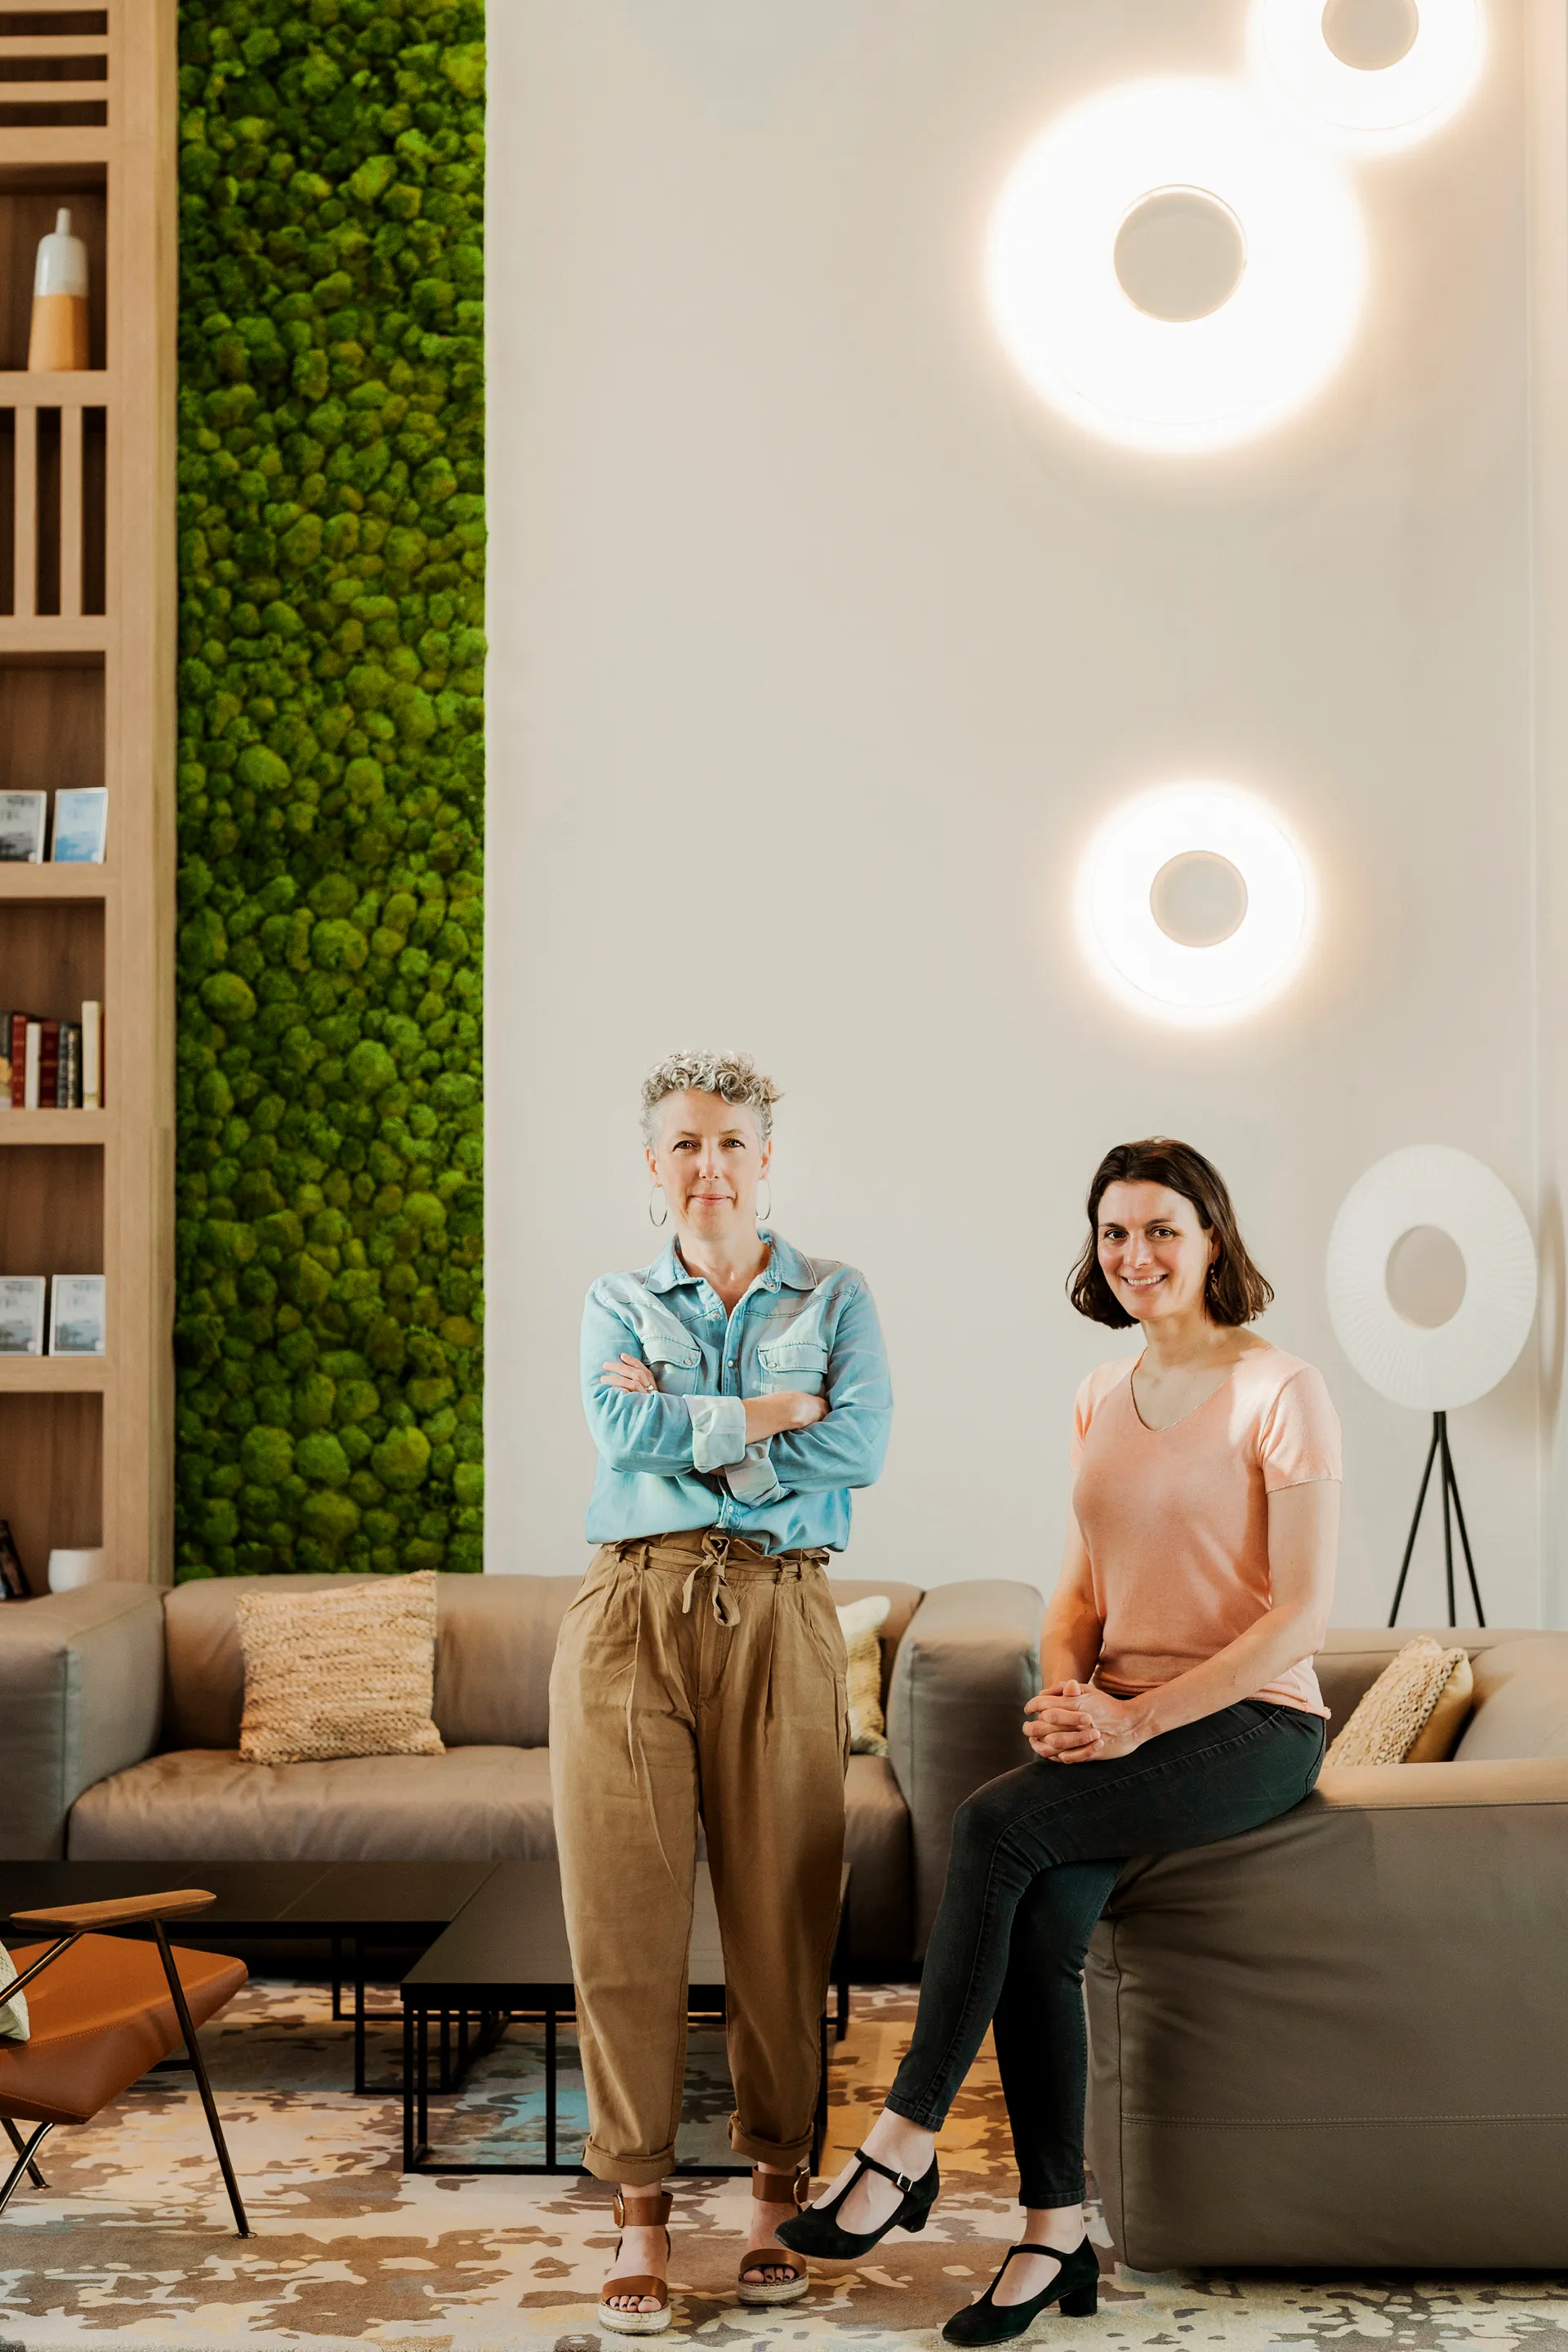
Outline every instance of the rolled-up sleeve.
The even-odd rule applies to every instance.
[[[689,1396],[680,1400],[689,1415],[691,1428],[691,1462],[698,1472],[711,1473],[742,1464],[747,1454],[744,1401],[738,1396]]]
[[[829,1411],[825,1419],[808,1428],[775,1435],[765,1447],[750,1449],[740,1475],[750,1475],[752,1453],[765,1453],[773,1485],[763,1492],[739,1492],[735,1467],[726,1473],[731,1491],[748,1504],[768,1500],[775,1492],[795,1493],[866,1487],[875,1483],[883,1466],[890,1431],[892,1399],[885,1348],[874,1303],[865,1285],[859,1282],[840,1310],[830,1346],[826,1391]]]
[[[729,1490],[736,1501],[748,1507],[753,1507],[772,1501],[784,1492],[773,1468],[770,1454],[772,1441],[763,1440],[746,1446],[742,1460],[730,1464],[725,1474]]]
[[[621,1474],[672,1476],[696,1470],[694,1415],[688,1408],[710,1401],[624,1391],[604,1384],[604,1366],[624,1353],[646,1362],[640,1339],[627,1317],[596,1283],[586,1298],[583,1321],[580,1361],[582,1393],[589,1429],[600,1455],[610,1469]],[[742,1446],[743,1450],[743,1407],[740,1407]]]

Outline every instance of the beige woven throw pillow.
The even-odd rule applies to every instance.
[[[1445,1760],[1452,1750],[1473,1694],[1473,1675],[1466,1651],[1443,1648],[1429,1636],[1420,1636],[1405,1645],[1367,1691],[1328,1751],[1325,1762],[1333,1767]]]
[[[8,1951],[0,1945],[0,2039],[25,2041],[30,2037],[30,2021],[26,1994],[16,1994],[7,1998],[5,1989],[14,1982],[19,1973]]]
[[[889,1596],[872,1596],[841,1606],[837,1612],[846,1642],[847,1656],[847,1683],[852,1753],[887,1757],[889,1750],[881,1699],[881,1657],[879,1633],[891,1609]]]
[[[439,1755],[446,1749],[432,1718],[437,1594],[435,1573],[425,1571],[331,1591],[246,1594],[236,1604],[245,1665],[245,1695],[239,1753],[246,1761],[268,1764],[388,1754]]]

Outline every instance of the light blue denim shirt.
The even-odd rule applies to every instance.
[[[863,1275],[837,1262],[807,1259],[780,1237],[763,1229],[769,1261],[729,1316],[708,1281],[689,1272],[672,1243],[649,1267],[602,1276],[587,1293],[582,1331],[581,1375],[585,1411],[600,1460],[584,1529],[590,1542],[604,1543],[708,1526],[742,1537],[768,1553],[822,1547],[842,1549],[849,1538],[851,1489],[874,1484],[883,1465],[891,1419],[891,1393],[879,1318]],[[824,1422],[747,1446],[744,1433],[744,1400],[787,1390],[826,1395],[831,1410]],[[624,1352],[651,1366],[659,1383],[658,1394],[634,1394],[604,1385],[603,1367]]]

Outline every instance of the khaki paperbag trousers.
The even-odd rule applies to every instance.
[[[634,2186],[669,2173],[680,2114],[686,2042],[688,1970],[699,1821],[702,1822],[724,1949],[730,2067],[737,2102],[729,2137],[737,2153],[783,2169],[807,2158],[819,2078],[819,2034],[839,1904],[847,1736],[844,1643],[818,1551],[772,1556],[710,1528],[601,1547],[562,1626],[551,1679],[551,1748],[555,1821],[590,2123],[584,2161],[592,2175]]]

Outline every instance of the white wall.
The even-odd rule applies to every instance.
[[[1374,258],[1370,308],[1349,363],[1302,419],[1249,449],[1194,461],[1112,453],[1039,413],[1016,390],[981,310],[978,259],[988,205],[1014,152],[1057,109],[1134,70],[1229,71],[1240,61],[1242,0],[511,0],[492,16],[489,1568],[557,1573],[578,1567],[591,1456],[574,1383],[580,1295],[595,1272],[652,1256],[634,1110],[641,1071],[675,1045],[743,1045],[782,1083],[775,1217],[792,1239],[864,1266],[884,1312],[899,1409],[887,1473],[858,1505],[853,1571],[923,1580],[1053,1574],[1067,1491],[1065,1431],[1074,1383],[1119,1340],[1074,1317],[1062,1297],[1089,1171],[1109,1142],[1163,1129],[1217,1160],[1279,1297],[1268,1334],[1323,1367],[1347,1427],[1342,1622],[1384,1615],[1427,1433],[1359,1381],[1329,1330],[1321,1277],[1327,1229],[1346,1187],[1373,1159],[1407,1141],[1445,1140],[1481,1155],[1536,1213],[1549,1168],[1538,1008],[1524,0],[1495,0],[1485,82],[1462,118],[1426,147],[1358,170]],[[1317,867],[1323,915],[1307,974],[1269,1010],[1228,1031],[1171,1032],[1120,1009],[1082,967],[1068,918],[1075,862],[1106,807],[1136,786],[1206,772],[1259,789],[1288,815]],[[1533,1353],[1489,1399],[1455,1417],[1453,1436],[1492,1622],[1541,1618],[1545,1413]],[[1436,1549],[1428,1543],[1408,1620],[1436,1612]]]

